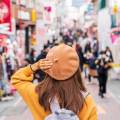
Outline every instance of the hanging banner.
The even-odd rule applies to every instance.
[[[11,0],[0,0],[0,33],[4,33],[12,31],[11,30]]]
[[[44,20],[46,24],[51,24],[52,22],[52,6],[44,6]]]
[[[105,8],[106,6],[106,0],[99,0],[99,8],[100,10]]]

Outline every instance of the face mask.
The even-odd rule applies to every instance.
[[[110,52],[107,52],[107,55],[110,56]]]

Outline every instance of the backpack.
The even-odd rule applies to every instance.
[[[65,108],[61,109],[60,109],[54,112],[45,118],[45,120],[80,120],[76,114],[70,110],[64,109]]]
[[[70,110],[65,109],[67,108],[63,108],[61,109],[57,100],[55,99],[51,102],[50,106],[52,113],[45,118],[44,120],[80,120],[78,116],[72,111]],[[86,98],[89,94],[87,92]]]
[[[64,109],[66,108],[60,109],[60,107],[58,102],[56,99],[51,102],[50,106],[52,113],[53,114],[51,114],[44,119],[46,120],[79,120],[78,116],[73,112],[70,110]]]

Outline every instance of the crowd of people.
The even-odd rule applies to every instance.
[[[48,40],[47,44],[44,45],[43,49],[37,57],[33,54],[35,51],[33,48],[30,54],[30,57],[31,61],[29,61],[31,64],[45,58],[49,50],[50,49],[55,46],[60,45],[58,44],[64,43],[75,48],[78,54],[80,61],[80,68],[83,73],[85,78],[87,78],[90,83],[93,77],[98,79],[99,87],[99,94],[103,99],[105,92],[106,94],[106,87],[108,76],[108,71],[111,67],[110,68],[110,63],[114,62],[113,61],[112,53],[109,47],[106,47],[106,49],[100,51],[99,46],[99,42],[95,34],[91,35],[89,35],[89,31],[85,32],[80,29],[75,30],[77,31],[67,30],[67,32],[60,32],[58,37],[57,38],[53,37],[53,41],[51,42]],[[39,71],[36,72],[35,78],[38,79],[39,82],[45,79],[45,74],[44,72],[39,70]]]
[[[15,71],[16,71],[19,65],[17,64],[19,64],[17,60],[16,58],[15,60],[15,58],[11,51],[7,49],[9,48],[6,47],[0,47],[0,99],[1,101],[2,97],[12,96],[14,93],[14,87],[13,89],[10,83],[10,80],[12,75],[14,72]]]
[[[69,29],[65,31],[63,31],[61,30],[57,38],[54,35],[52,41],[48,40],[48,41],[43,47],[43,49],[37,57],[35,54],[35,49],[31,49],[31,51],[28,58],[27,56],[26,60],[25,58],[26,64],[32,64],[42,59],[46,58],[47,52],[48,54],[49,49],[62,43],[64,43],[75,48],[78,54],[80,61],[80,68],[83,73],[85,78],[88,78],[88,81],[91,82],[92,78],[92,77],[96,77],[98,79],[99,85],[99,94],[102,98],[104,97],[104,93],[106,93],[106,85],[108,77],[108,73],[109,67],[110,69],[109,63],[113,62],[112,52],[111,51],[109,47],[106,47],[106,49],[100,51],[99,48],[99,41],[98,41],[95,33],[90,33],[90,31],[84,31],[80,29],[75,30]],[[12,95],[14,90],[14,88],[11,89],[10,80],[11,75],[14,73],[15,69],[17,69],[19,65],[17,59],[16,60],[11,57],[9,57],[6,53],[5,48],[1,48],[0,51],[0,99],[1,97],[1,96],[5,96]],[[35,73],[34,79],[37,79],[40,83],[40,81],[44,80],[46,74],[43,71],[39,70]],[[14,60],[14,64],[13,62]]]
[[[77,53],[75,49],[70,46],[63,43],[58,44],[60,45],[55,46],[49,50],[45,59],[40,59],[39,61],[32,64],[26,66],[20,69],[12,76],[11,81],[13,85],[20,94],[30,110],[35,120],[87,120],[96,120],[98,119],[97,112],[97,108],[95,103],[92,97],[85,87],[83,80],[81,76],[81,72],[79,64],[79,58]],[[37,84],[33,82],[34,80],[33,76],[35,75],[38,70],[40,70],[44,71],[46,75],[45,79]]]

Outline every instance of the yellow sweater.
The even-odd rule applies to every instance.
[[[44,120],[44,118],[48,115],[50,114],[46,112],[43,107],[39,104],[38,100],[38,96],[36,92],[35,91],[36,84],[34,84],[32,83],[33,77],[33,73],[28,65],[27,67],[23,68],[22,68],[15,73],[12,77],[12,83],[17,90],[23,98],[26,103],[31,111],[33,115],[34,119],[35,120]],[[96,106],[91,96],[90,95],[86,98],[86,102],[83,107],[83,108],[80,112],[79,117],[80,115],[80,120],[97,120],[97,115]]]

